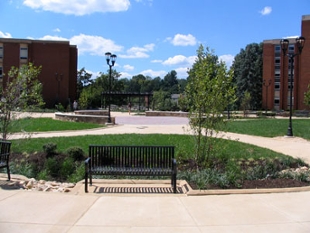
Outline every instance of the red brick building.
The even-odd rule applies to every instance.
[[[288,110],[290,105],[290,63],[288,57],[284,55],[281,49],[280,40],[282,39],[274,39],[272,40],[265,40],[263,43],[263,79],[264,83],[263,85],[262,100],[263,109],[274,110]],[[308,108],[304,103],[304,94],[307,90],[308,85],[310,82],[310,15],[302,16],[301,29],[301,34],[305,39],[305,44],[301,54],[294,57],[293,72],[293,101],[292,108],[295,110],[303,110]],[[289,44],[288,53],[298,53],[298,49],[296,43],[296,38],[289,38]]]
[[[42,70],[38,78],[43,85],[43,98],[48,108],[54,108],[56,103],[61,103],[64,107],[73,102],[76,97],[77,75],[77,46],[69,44],[69,41],[57,41],[35,40],[22,39],[0,38],[0,80],[5,89],[7,78],[7,74],[12,66],[19,67],[31,61],[36,66],[42,66]]]

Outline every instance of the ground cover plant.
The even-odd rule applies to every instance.
[[[121,135],[82,136],[72,137],[46,138],[12,140],[12,155],[11,164],[12,172],[40,179],[48,179],[75,182],[83,179],[84,171],[83,159],[87,156],[88,145],[93,144],[122,145],[174,145],[176,149],[175,152],[178,162],[178,179],[185,179],[195,188],[201,189],[222,188],[261,188],[270,186],[273,187],[281,187],[302,186],[309,185],[309,171],[307,170],[303,173],[297,174],[289,172],[283,172],[284,170],[308,167],[303,161],[263,148],[243,143],[221,139],[217,139],[219,147],[204,167],[198,167],[193,158],[194,144],[194,139],[188,135],[163,135],[155,134],[149,135],[127,134]]]
[[[227,122],[227,131],[236,133],[252,135],[258,136],[269,137],[283,136],[286,135],[289,122],[288,119],[260,118],[258,119],[246,119],[232,120]],[[293,130],[294,136],[299,137],[310,140],[310,129],[309,125],[310,123],[310,119],[292,119]]]

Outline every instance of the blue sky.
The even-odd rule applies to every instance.
[[[122,78],[130,78],[135,75],[142,74],[153,78],[158,76],[162,78],[172,70],[176,70],[179,78],[187,78],[187,69],[191,67],[195,59],[196,51],[200,44],[213,50],[229,67],[237,53],[249,43],[259,43],[266,39],[272,39],[299,36],[301,32],[301,21],[302,15],[310,15],[310,0],[291,1],[287,0],[182,0],[0,0],[0,37],[13,38],[59,40],[69,40],[70,44],[77,45],[79,53],[78,60],[78,69],[85,68],[95,78],[99,72],[107,72],[108,68],[105,58],[105,52],[111,52],[117,55],[115,69],[122,74]]]

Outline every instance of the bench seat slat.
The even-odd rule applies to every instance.
[[[117,167],[95,167],[91,169],[93,174],[112,175],[172,175],[173,173],[171,169],[163,168],[135,168],[125,167],[121,168]]]

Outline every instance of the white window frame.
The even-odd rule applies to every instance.
[[[28,59],[28,48],[26,47],[20,47],[20,58],[21,60],[25,60]]]

